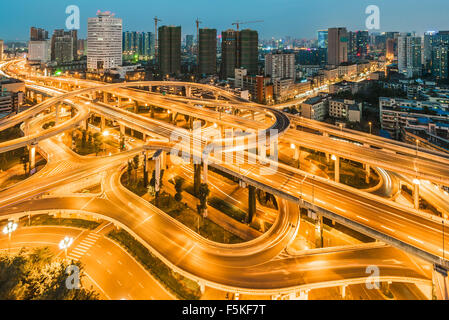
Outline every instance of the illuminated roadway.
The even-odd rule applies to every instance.
[[[216,244],[208,243],[203,246],[204,239],[174,221],[167,224],[167,215],[160,212],[156,215],[151,215],[152,219],[146,220],[149,216],[143,217],[138,215],[141,211],[136,209],[129,213],[129,203],[134,210],[136,206],[147,205],[142,212],[155,209],[143,201],[139,201],[136,196],[132,194],[128,194],[124,197],[126,190],[120,190],[114,201],[118,203],[122,201],[123,208],[128,209],[121,212],[116,216],[117,222],[126,219],[125,227],[126,225],[136,233],[135,228],[140,228],[149,223],[158,223],[158,219],[163,219],[161,224],[159,220],[159,226],[150,226],[146,232],[154,232],[159,233],[169,229],[167,226],[178,227],[174,232],[167,232],[167,236],[179,235],[180,240],[184,241],[182,245],[175,246],[168,241],[161,243],[154,243],[156,234],[147,241],[154,249],[165,257],[170,257],[171,264],[178,265],[181,270],[185,270],[190,274],[197,274],[199,267],[208,261],[213,265],[219,265],[220,269],[215,276],[210,274],[199,277],[209,282],[223,283],[228,286],[234,286],[244,288],[253,288],[258,285],[264,289],[284,288],[290,286],[301,286],[301,277],[298,271],[291,270],[292,277],[286,280],[285,277],[277,278],[273,271],[276,270],[272,264],[279,260],[268,261],[279,254],[290,240],[289,233],[289,227],[291,223],[297,221],[297,205],[290,202],[282,201],[281,210],[278,220],[277,226],[270,230],[264,238],[243,245],[243,248],[229,248]],[[103,159],[97,159],[90,164],[86,164],[83,168],[71,170],[70,174],[65,173],[39,179],[41,186],[28,189],[24,187],[28,181],[34,181],[34,177],[39,177],[39,174],[21,184],[21,189],[27,191],[23,192],[18,192],[12,188],[1,193],[2,199],[2,206],[10,215],[14,212],[23,212],[26,207],[30,207],[30,203],[25,202],[19,203],[21,200],[30,198],[52,189],[67,182],[74,181],[86,174],[95,167],[96,171],[102,172],[108,170],[112,170],[116,175],[106,175],[109,177],[115,177],[116,181],[110,187],[112,194],[106,192],[106,196],[114,197],[114,189],[125,189],[120,184],[117,175],[116,167],[121,165],[125,162],[124,160],[140,151],[135,149],[134,151]],[[258,167],[244,167],[237,168],[230,166],[234,173],[238,173],[244,171],[246,179],[252,179],[256,182],[261,179],[265,184],[268,180],[270,189],[275,188],[281,191],[282,196],[290,195],[290,199],[295,196],[296,203],[305,199],[313,203],[320,202],[328,203],[322,199],[330,200],[329,207],[334,211],[336,210],[335,199],[329,198],[329,186],[336,188],[339,198],[342,194],[342,190],[337,190],[343,186],[325,181],[319,181],[308,178],[302,183],[302,176],[304,173],[300,171],[296,171],[289,167],[285,166],[281,169],[281,174],[276,173],[268,177],[262,177],[257,173]],[[267,284],[257,277],[253,270],[255,265],[260,266],[270,266],[267,273],[274,277]],[[360,204],[354,206],[354,200],[352,194],[354,189],[350,189],[345,196],[349,196],[349,203],[342,202],[341,204],[345,210],[350,210],[356,212],[360,212]],[[67,203],[60,198],[49,201],[49,199],[41,200],[36,200],[40,206],[53,206],[55,202],[63,202],[53,208],[67,206]],[[237,274],[233,277],[225,271],[227,266],[234,268],[238,266],[246,271]],[[296,259],[288,259],[288,261],[293,260],[291,268],[287,266],[283,270],[297,269],[296,263]],[[314,194],[312,201],[305,196],[297,195],[300,189],[305,194]],[[273,247],[267,246],[267,240],[271,237],[275,237],[272,243]],[[360,277],[366,277],[364,273],[365,269],[359,266]],[[373,203],[378,211],[379,204],[378,203],[379,199],[374,199]],[[218,257],[211,256],[211,246],[217,246],[213,250]],[[389,203],[385,206],[388,210],[387,213],[391,215],[391,204]],[[80,208],[78,200],[73,199],[75,208]],[[226,168],[226,164],[217,164],[211,163],[211,165],[221,166],[222,169]],[[37,203],[32,203],[33,211],[38,209]],[[111,206],[107,206],[109,212],[120,209],[115,207],[112,211]],[[97,201],[92,201],[87,207],[96,203]],[[352,216],[352,220],[361,220],[356,217]],[[186,239],[190,241],[190,245],[185,243]],[[128,196],[133,201],[126,201]],[[173,246],[170,250],[165,246]],[[203,256],[205,253],[204,248],[206,248],[207,255]],[[101,206],[95,209],[101,211]],[[407,216],[404,220],[408,220],[411,218]],[[176,261],[176,251],[179,255]],[[104,215],[113,215],[113,213],[108,213]],[[189,238],[185,234],[190,232]],[[158,244],[162,248],[155,248]],[[11,205],[9,208],[5,209],[7,205]],[[314,190],[310,191],[310,185]],[[97,202],[103,202],[99,198]],[[363,224],[367,224],[364,219]],[[286,271],[289,275],[291,271]],[[400,212],[402,216],[405,213]],[[363,261],[357,258],[357,261]],[[364,202],[363,206],[367,206]],[[95,210],[91,212],[99,212]],[[359,253],[355,256],[359,257]],[[222,258],[228,256],[228,258]]]

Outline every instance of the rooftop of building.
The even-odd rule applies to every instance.
[[[24,82],[18,79],[12,78],[1,78],[0,81],[0,85],[5,84],[21,83],[25,83]]]
[[[352,104],[350,105],[349,106],[349,110],[354,111],[360,111],[360,108],[358,104]]]
[[[317,96],[315,97],[310,98],[305,101],[304,100],[304,104],[307,104],[311,105],[316,104],[322,101],[323,99],[323,97]]]

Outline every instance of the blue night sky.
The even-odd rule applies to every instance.
[[[259,31],[260,37],[264,39],[274,37],[291,36],[299,38],[312,38],[316,36],[316,30],[345,25],[350,30],[365,29],[365,8],[372,4],[379,6],[381,19],[381,31],[415,31],[419,33],[429,30],[449,30],[449,1],[445,0],[296,0],[160,0],[134,0],[130,1],[118,0],[1,0],[0,5],[0,39],[11,40],[28,40],[30,26],[46,28],[51,34],[55,28],[64,28],[66,19],[65,8],[69,5],[78,5],[81,13],[81,23],[80,38],[86,37],[87,17],[94,17],[98,10],[115,12],[116,16],[123,19],[124,31],[154,31],[154,23],[152,19],[156,15],[163,20],[161,25],[181,25],[183,34],[195,34],[195,20],[198,16],[203,23],[201,27],[216,28],[219,32],[232,27],[231,23],[237,20],[241,21],[264,20],[264,22],[250,25],[248,27]]]

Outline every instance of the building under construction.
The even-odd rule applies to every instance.
[[[224,79],[231,77],[232,79],[236,68],[242,68],[247,69],[247,75],[254,75],[258,74],[258,35],[257,31],[248,29],[237,31],[230,29],[222,32],[222,51],[221,76]]]

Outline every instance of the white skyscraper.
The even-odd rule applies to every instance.
[[[415,37],[408,33],[401,33],[398,39],[398,66],[399,72],[405,75],[409,78],[422,75],[422,62],[421,37]]]
[[[109,12],[97,12],[97,17],[88,19],[87,59],[87,68],[94,71],[101,70],[108,70],[122,65],[122,19],[116,18]]]
[[[279,53],[276,54],[270,53],[265,56],[265,76],[271,76],[272,79],[291,79],[295,80],[296,76],[295,58],[295,54]]]
[[[29,41],[28,44],[28,61],[43,63],[46,63],[50,61],[51,55],[51,45],[49,40],[43,40],[39,41]]]

